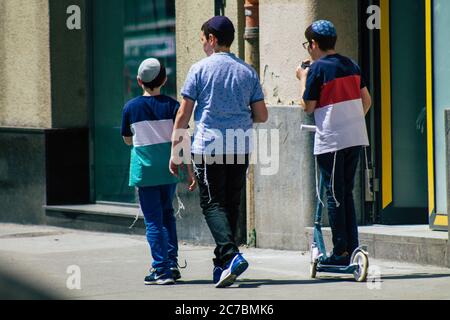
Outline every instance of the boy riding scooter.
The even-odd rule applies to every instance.
[[[371,98],[358,65],[350,59],[339,54],[335,50],[337,35],[334,25],[330,21],[321,20],[315,22],[307,28],[305,35],[307,40],[303,45],[311,57],[311,61],[303,61],[303,67],[297,68],[297,77],[300,81],[301,106],[307,114],[314,113],[316,128],[314,152],[326,190],[329,219],[332,232],[333,248],[332,254],[321,261],[323,265],[348,266],[351,261],[351,255],[359,246],[357,222],[353,197],[354,180],[359,159],[362,148],[369,145],[365,117],[371,106]],[[318,195],[320,201],[320,191]]]

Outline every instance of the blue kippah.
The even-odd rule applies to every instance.
[[[235,29],[232,22],[231,23],[230,19],[224,16],[215,16],[208,21],[208,26],[219,32],[225,32],[223,33],[230,32],[235,32]]]
[[[337,33],[335,27],[332,22],[325,20],[321,20],[314,22],[312,25],[312,29],[316,34],[324,36],[335,37],[337,36]]]

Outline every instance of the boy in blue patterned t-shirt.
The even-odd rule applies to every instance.
[[[130,171],[130,186],[138,188],[140,206],[144,215],[147,232],[147,239],[150,246],[153,259],[151,274],[145,278],[145,284],[172,284],[181,277],[178,267],[178,250],[176,226],[173,205],[172,205],[178,179],[171,175],[167,166],[169,162],[171,150],[171,139],[174,121],[180,105],[176,100],[160,94],[160,89],[167,82],[166,70],[157,59],[147,59],[141,65],[138,72],[138,85],[144,89],[144,95],[133,99],[126,104],[123,112],[122,125],[122,135],[126,144],[134,146],[131,152]],[[189,190],[194,191],[196,182],[190,166],[188,166],[189,180]]]
[[[251,149],[251,134],[246,138],[246,133],[251,132],[254,123],[267,122],[268,114],[258,75],[254,69],[229,51],[235,36],[235,28],[230,20],[223,16],[216,16],[206,22],[201,29],[201,41],[205,52],[209,57],[193,65],[187,76],[185,84],[181,92],[183,99],[175,124],[175,130],[186,129],[193,112],[196,126],[192,146],[192,151],[200,192],[200,203],[207,223],[216,243],[213,274],[213,281],[217,288],[229,287],[247,269],[248,263],[240,254],[236,240],[241,194],[245,184]],[[170,166],[173,173],[177,175],[176,157],[173,153]],[[173,151],[179,143],[174,140]],[[232,136],[236,134],[237,140]]]

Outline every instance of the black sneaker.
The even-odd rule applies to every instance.
[[[167,273],[158,273],[156,269],[152,269],[150,270],[151,274],[146,277],[144,281],[145,285],[168,285],[175,284],[175,281],[171,274],[166,272]]]
[[[349,266],[351,257],[350,256],[348,253],[344,253],[343,255],[339,256],[333,253],[331,255],[325,258],[321,261],[321,264],[327,266]]]
[[[181,279],[181,273],[178,267],[173,267],[169,269],[171,270],[173,279],[176,281],[180,279]]]
[[[186,260],[184,266],[180,266],[177,261],[175,264],[175,265],[170,268],[171,273],[172,271],[172,276],[175,281],[181,279],[181,274],[180,269],[186,269],[187,267],[187,262]]]

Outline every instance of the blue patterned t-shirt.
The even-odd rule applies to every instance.
[[[251,104],[264,100],[264,96],[257,73],[253,68],[231,53],[216,53],[211,56],[202,60],[191,67],[181,93],[183,97],[196,102],[194,117],[196,126],[193,138],[192,153],[197,154],[247,154],[251,152],[251,142],[252,136],[248,134],[248,130],[253,128],[252,112],[250,108]],[[227,130],[233,130],[227,139]],[[240,136],[235,139],[232,134]],[[246,142],[242,144],[242,136]]]

